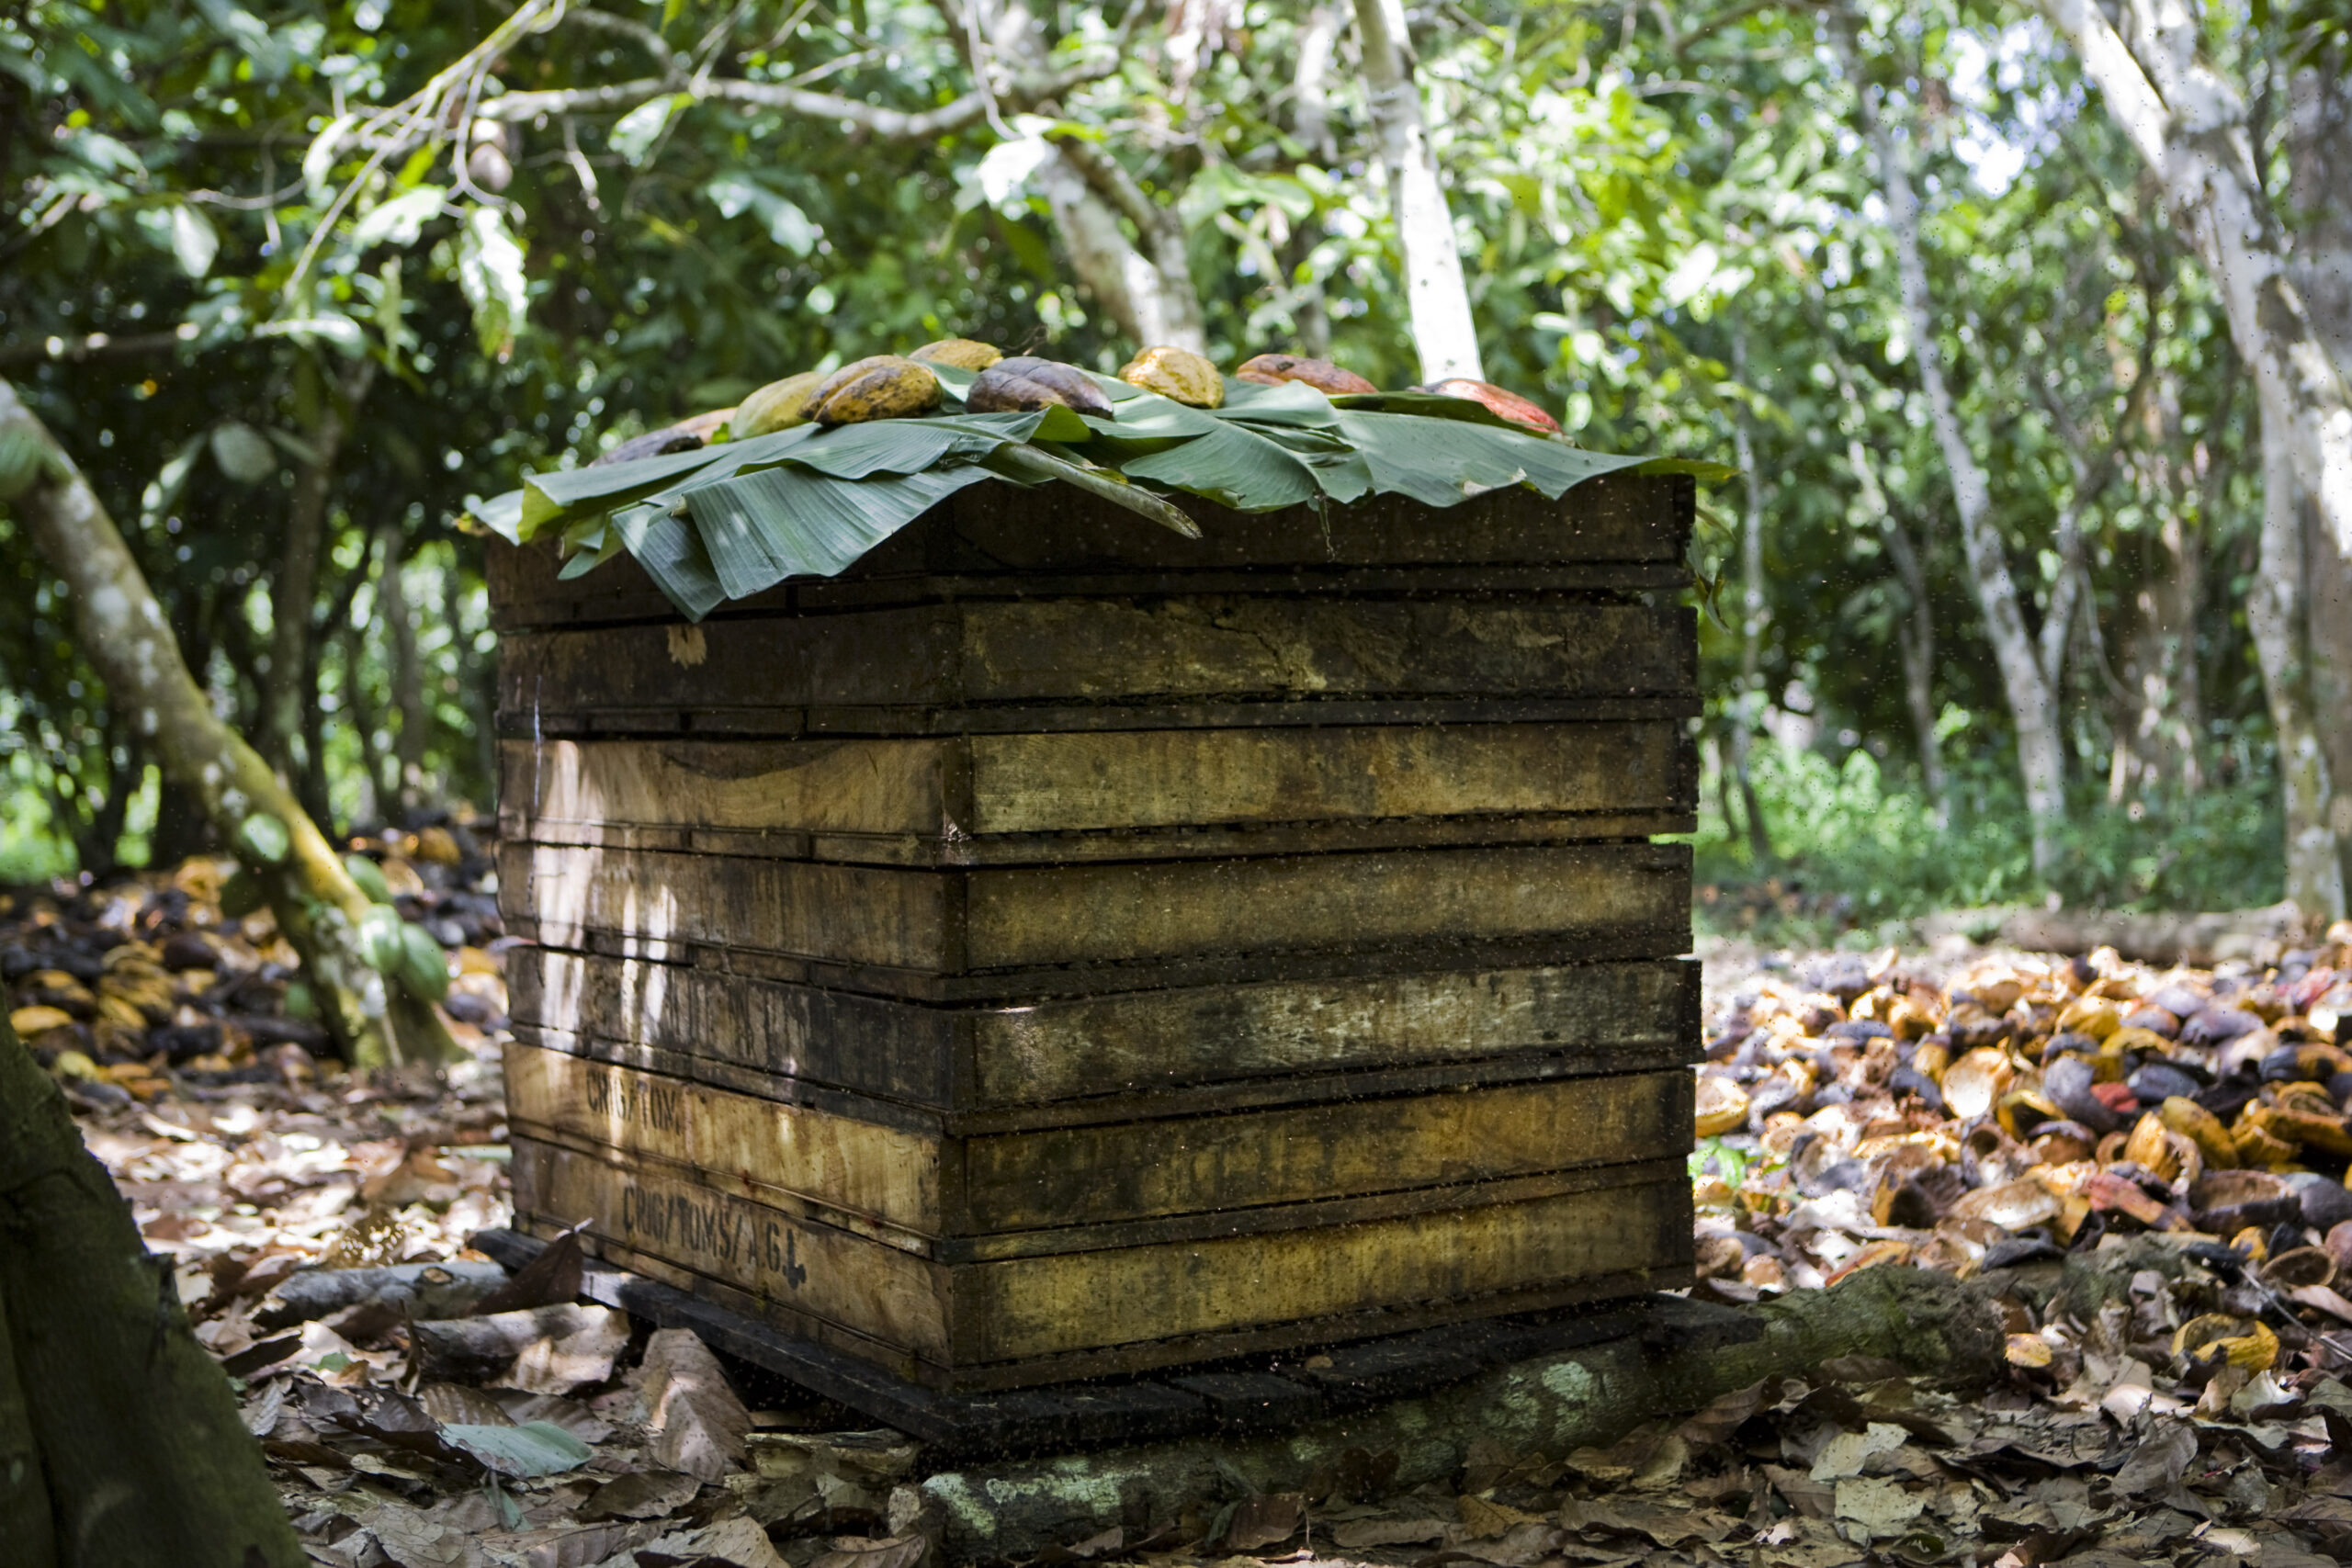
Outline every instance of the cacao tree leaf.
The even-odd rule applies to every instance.
[[[254,484],[271,478],[278,471],[278,457],[267,439],[246,423],[231,420],[216,426],[209,436],[213,457],[224,474],[239,483]]]
[[[275,816],[263,812],[256,812],[246,817],[237,827],[236,843],[250,858],[273,866],[281,863],[290,851],[290,835],[287,825]]]
[[[344,863],[347,873],[362,893],[371,903],[390,905],[393,897],[380,868],[376,862],[364,855],[353,853],[345,856]]]
[[[0,502],[16,500],[40,479],[50,459],[50,446],[40,432],[28,422],[0,428]]]

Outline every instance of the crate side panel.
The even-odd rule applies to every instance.
[[[1690,1146],[1692,1089],[1687,1070],[1433,1092],[1389,1099],[1008,1134],[970,1139],[963,1149],[965,1201],[975,1232],[1054,1227],[1368,1194],[1679,1156]]]
[[[1568,933],[1665,930],[1688,921],[1688,852],[1681,846],[1605,844],[1272,857],[1264,859],[985,869],[968,872],[965,942],[974,969],[1094,964],[1256,952],[1379,949],[1430,942],[1510,941]]]
[[[950,1337],[947,1269],[905,1249],[800,1217],[657,1167],[631,1168],[620,1156],[594,1156],[521,1136],[514,1144],[516,1169],[528,1168],[532,1218],[567,1225],[584,1221],[591,1239],[628,1248],[760,1294],[796,1331],[871,1359],[908,1358],[947,1359]]]
[[[1697,964],[1682,960],[1344,976],[1134,991],[1000,1006],[942,1008],[684,965],[522,947],[508,957],[510,1008],[517,1025],[772,1076],[778,1083],[827,1085],[944,1112],[1038,1105],[1115,1096],[1161,1095],[1245,1079],[1296,1079],[1301,1100],[1344,1092],[1317,1081],[1367,1069],[1467,1064],[1519,1055],[1546,1060],[1565,1053],[1652,1063],[1689,1061],[1697,1045]],[[974,1063],[970,1087],[959,1093],[950,1068],[967,1041]]]
[[[981,1103],[1030,1104],[1114,1090],[1149,1091],[1199,1081],[1336,1072],[1399,1064],[1463,1062],[1516,1052],[1673,1050],[1696,1046],[1698,968],[1694,962],[1666,961],[1460,971],[1258,983],[1057,999],[1031,1009],[977,1010],[973,1015],[975,1076]]]
[[[660,1158],[786,1191],[808,1201],[928,1235],[944,1235],[948,1217],[942,1211],[942,1138],[930,1134],[596,1062],[518,1042],[507,1047],[508,1111],[514,1122],[557,1132],[596,1145]]]
[[[1091,831],[1179,826],[1542,813],[1690,809],[1679,763],[1683,727],[1668,719],[1629,723],[1422,727],[1396,726],[1260,730],[1121,731],[971,737],[972,816],[967,829],[975,834]]]

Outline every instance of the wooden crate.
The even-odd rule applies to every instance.
[[[1204,539],[1183,542],[1074,493],[975,486],[831,581],[788,583],[688,627],[626,560],[563,583],[547,549],[493,552],[493,609],[501,627],[501,887],[511,931],[537,941],[509,964],[517,1041],[507,1065],[519,1224],[540,1235],[582,1219],[605,1257],[934,1390],[979,1391],[1162,1366],[1652,1290],[1689,1279],[1690,1077],[1698,1027],[1687,849],[1649,840],[1692,827],[1695,626],[1674,603],[1690,512],[1687,483],[1616,478],[1555,502],[1500,491],[1439,513],[1398,503],[1204,521]]]

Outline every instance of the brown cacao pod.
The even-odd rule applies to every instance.
[[[1115,417],[1110,398],[1076,367],[1029,356],[1016,356],[1001,361],[978,376],[967,394],[967,408],[973,412],[1031,411],[1053,405],[1067,406],[1081,413]]]
[[[815,391],[826,378],[819,372],[803,372],[768,384],[746,397],[735,412],[730,428],[730,439],[739,441],[808,423]]]
[[[682,423],[641,434],[624,441],[590,461],[587,466],[602,466],[630,461],[699,448],[707,444],[703,436]]]
[[[991,344],[969,339],[951,338],[927,344],[912,351],[909,357],[922,363],[941,365],[975,371],[985,370],[1003,358],[1001,352]]]
[[[1253,357],[1236,369],[1236,378],[1273,386],[1287,381],[1301,381],[1332,396],[1375,392],[1378,389],[1363,378],[1331,362],[1284,354],[1265,354]]]
[[[1119,371],[1120,380],[1191,406],[1213,409],[1222,405],[1225,397],[1224,379],[1213,363],[1201,355],[1178,347],[1162,345],[1146,348]]]
[[[928,367],[899,355],[876,355],[855,361],[838,369],[821,382],[811,396],[809,413],[818,423],[831,425],[918,415],[938,406],[943,396],[939,381]]]
[[[1476,401],[1507,421],[1546,434],[1558,434],[1561,429],[1559,423],[1542,407],[1505,389],[1466,378],[1453,378],[1416,389]]]

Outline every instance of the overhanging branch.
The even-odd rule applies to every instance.
[[[624,111],[664,95],[682,93],[700,102],[722,102],[851,123],[871,135],[893,140],[922,140],[950,134],[984,120],[988,111],[987,95],[975,91],[928,110],[906,111],[868,104],[860,99],[789,85],[731,78],[710,78],[696,82],[680,74],[585,88],[507,93],[483,101],[475,111],[478,118],[508,122],[529,120],[546,115]],[[997,95],[999,102],[1024,107],[1113,73],[1118,68],[1115,56],[1097,56],[1050,73],[1017,80]]]

